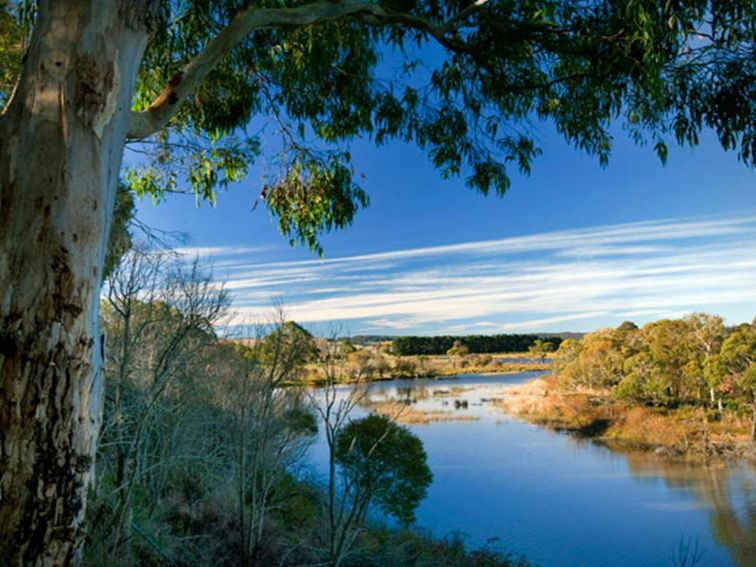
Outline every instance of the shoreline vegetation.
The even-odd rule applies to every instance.
[[[277,309],[255,337],[235,341],[218,339],[214,323],[224,320],[228,309],[228,295],[197,262],[186,268],[171,254],[132,250],[108,277],[100,324],[110,341],[103,367],[106,377],[102,437],[97,456],[98,480],[91,488],[83,565],[305,565],[488,566],[526,565],[526,561],[491,548],[469,549],[462,538],[439,538],[413,529],[410,520],[428,484],[415,466],[419,459],[398,459],[406,450],[385,450],[381,444],[396,441],[422,455],[422,446],[402,424],[456,420],[456,395],[465,385],[452,385],[430,395],[444,396],[450,411],[422,412],[420,407],[373,406],[377,419],[352,420],[351,409],[370,402],[359,388],[340,388],[349,384],[391,379],[552,370],[554,375],[511,388],[502,408],[544,425],[610,443],[624,443],[674,457],[752,457],[748,424],[756,387],[756,325],[725,328],[720,318],[698,315],[682,321],[658,321],[639,329],[631,323],[558,342],[532,335],[526,352],[476,353],[458,336],[444,354],[395,355],[390,341],[356,346],[341,338],[317,338]],[[307,452],[319,431],[326,437],[329,467],[324,480],[307,474]],[[377,506],[403,525],[383,528],[371,522],[367,512]],[[408,491],[393,493],[391,478],[417,480]],[[326,382],[322,399],[306,387]]]
[[[750,419],[733,411],[725,411],[720,418],[714,419],[703,408],[691,407],[665,408],[651,407],[615,399],[605,391],[589,390],[568,391],[560,387],[558,376],[550,375],[523,384],[502,387],[507,396],[493,401],[496,406],[509,415],[552,430],[599,442],[612,449],[649,452],[664,458],[689,461],[742,460],[756,463],[756,448],[750,439]]]
[[[109,274],[101,307],[101,326],[111,345],[104,360],[105,384],[102,437],[96,458],[98,474],[90,490],[83,566],[172,565],[180,566],[224,565],[327,565],[357,567],[370,565],[474,567],[526,566],[526,561],[491,546],[472,550],[461,536],[440,537],[413,526],[414,512],[427,487],[431,472],[418,465],[424,452],[420,440],[386,416],[357,419],[350,413],[361,399],[359,393],[336,400],[337,387],[352,380],[400,374],[460,372],[461,367],[501,368],[498,361],[483,358],[476,364],[456,358],[446,365],[423,358],[401,360],[377,349],[356,349],[347,343],[316,338],[277,309],[254,330],[257,336],[237,341],[223,340],[216,335],[216,324],[228,315],[229,297],[198,261],[186,266],[171,252],[132,248]],[[323,475],[312,471],[306,456],[319,431],[328,441],[329,470]],[[304,386],[321,371],[327,372],[330,395],[318,400]],[[399,523],[387,526],[375,523],[367,512],[379,509]]]
[[[322,386],[330,380],[334,363],[338,366],[339,383],[373,382],[386,380],[448,377],[463,374],[498,374],[549,370],[550,356],[565,339],[554,334],[540,335],[490,335],[411,337],[376,337],[372,342],[363,338],[316,337],[296,322],[288,321],[284,324],[289,337],[309,346],[301,356],[302,368],[286,382],[293,386]],[[229,338],[227,342],[252,349],[259,340],[252,338]],[[571,333],[572,338],[580,334]]]
[[[410,356],[396,357],[386,354],[376,366],[349,359],[345,360],[345,371],[342,379],[344,384],[387,381],[399,379],[433,379],[457,376],[464,374],[494,375],[536,371],[548,371],[550,367],[548,362],[519,360],[523,357],[528,357],[527,353],[509,353],[505,354],[461,356]],[[327,382],[326,372],[317,364],[310,364],[305,367],[304,382],[309,386],[321,386]]]
[[[522,384],[502,386],[499,391],[506,397],[495,397],[491,402],[506,414],[546,428],[602,443],[612,449],[651,452],[659,456],[676,460],[741,459],[756,463],[756,446],[750,440],[750,417],[733,410],[724,410],[721,415],[712,413],[701,407],[687,406],[671,408],[647,406],[614,398],[611,391],[586,388],[575,390],[564,389],[557,375],[548,374]],[[548,363],[499,362],[490,365],[470,364],[447,357],[433,357],[432,373],[410,376],[390,370],[379,376],[373,376],[368,380],[358,378],[348,379],[343,384],[379,382],[399,379],[428,380],[473,374],[488,376],[534,371],[548,371],[552,366]],[[440,421],[466,421],[472,418],[455,414],[443,415],[409,409],[402,412],[397,420],[404,424],[424,424]],[[384,404],[373,404],[370,409],[381,415],[395,415],[396,402]],[[308,386],[318,387],[325,383],[312,368],[307,378]],[[528,353],[508,353],[500,357],[516,359],[526,357]],[[412,363],[429,364],[414,359]],[[420,357],[401,357],[415,359]]]
[[[674,459],[705,461],[715,459],[756,461],[756,322],[727,328],[719,316],[697,313],[682,319],[654,321],[640,328],[631,322],[623,323],[615,329],[600,329],[582,337],[559,340],[556,352],[539,340],[527,353],[492,355],[469,355],[460,341],[444,357],[420,357],[407,364],[399,357],[392,367],[413,366],[434,368],[433,375],[501,373],[534,370],[551,370],[552,374],[520,385],[504,387],[505,397],[494,402],[503,412],[544,427],[597,441],[619,450],[641,450]],[[411,417],[414,423],[424,423],[437,420],[431,415],[425,421]],[[408,377],[387,372],[386,378]]]

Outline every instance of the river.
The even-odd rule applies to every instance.
[[[407,426],[422,439],[435,479],[417,513],[417,526],[440,537],[459,532],[470,547],[490,546],[525,556],[530,561],[543,567],[562,566],[756,566],[756,469],[744,464],[712,465],[673,463],[648,453],[614,451],[602,445],[540,428],[505,415],[492,401],[506,395],[506,387],[532,379],[542,374],[534,372],[492,376],[467,375],[436,380],[397,380],[375,383],[370,388],[366,406],[402,399],[413,401],[403,415],[412,422],[430,418],[429,423],[412,423]],[[316,470],[325,471],[326,447],[321,438],[310,449],[310,458]],[[354,418],[364,414],[368,407],[356,408]]]

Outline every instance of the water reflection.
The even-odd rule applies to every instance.
[[[681,490],[695,497],[698,505],[709,511],[709,522],[714,539],[720,544],[726,547],[735,563],[739,566],[747,567],[756,565],[756,467],[743,463],[735,465],[716,464],[696,465],[665,461],[648,454],[633,452],[625,454],[630,471],[638,478],[660,477],[670,489]]]
[[[503,548],[526,555],[532,562],[545,566],[589,565],[594,566],[681,565],[684,552],[700,551],[699,566],[756,566],[756,468],[746,465],[701,465],[670,462],[652,454],[622,451],[539,428],[502,414],[494,402],[507,394],[505,386],[535,378],[540,373],[524,373],[517,375],[475,376],[429,381],[400,380],[373,384],[360,411],[394,412],[423,440],[435,479],[428,496],[418,511],[418,524],[441,536],[455,531],[466,532],[470,545],[484,545],[494,538]],[[322,446],[313,448],[313,463],[323,462]]]

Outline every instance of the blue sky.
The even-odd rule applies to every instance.
[[[722,152],[713,136],[705,136],[697,149],[671,148],[667,166],[660,165],[651,148],[637,148],[618,131],[609,167],[602,169],[595,160],[569,147],[545,125],[538,139],[545,154],[536,160],[531,177],[515,176],[510,192],[503,198],[481,196],[465,188],[461,179],[442,180],[419,150],[398,142],[376,149],[367,141],[358,141],[351,147],[357,171],[363,173],[372,205],[359,213],[352,227],[324,237],[325,258],[321,260],[302,248],[290,248],[263,206],[251,211],[259,189],[260,167],[247,181],[219,195],[217,207],[195,206],[192,197],[173,196],[155,208],[148,200],[139,204],[139,218],[152,227],[186,233],[190,241],[182,248],[188,255],[198,252],[212,263],[217,277],[228,282],[238,323],[255,321],[274,300],[284,300],[291,317],[323,333],[336,324],[346,333],[417,334],[561,331],[585,331],[631,319],[639,323],[701,310],[721,314],[731,323],[750,321],[756,314],[756,172],[737,162],[735,154]]]

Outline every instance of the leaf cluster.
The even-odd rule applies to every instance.
[[[344,144],[358,136],[372,138],[378,145],[395,138],[420,146],[443,177],[464,176],[470,188],[502,195],[511,185],[511,167],[527,174],[540,151],[535,133],[537,121],[550,120],[567,142],[607,163],[612,145],[612,124],[619,121],[638,143],[653,142],[656,153],[665,162],[669,136],[679,143],[695,145],[703,127],[714,128],[724,148],[736,150],[743,161],[754,164],[756,143],[756,53],[754,49],[756,10],[752,2],[613,0],[582,2],[551,0],[490,1],[477,7],[466,1],[387,0],[379,4],[386,16],[358,16],[318,25],[272,29],[254,33],[233,49],[174,118],[171,129],[194,133],[209,132],[217,139],[243,129],[255,119],[276,124],[280,153],[273,179],[262,192],[284,235],[321,253],[319,234],[348,225],[368,197],[354,180]],[[190,58],[202,50],[242,7],[242,2],[173,2],[163,10],[164,24],[150,45],[142,69],[135,108],[144,109]],[[218,181],[195,170],[189,181],[194,191],[208,199]],[[261,8],[275,5],[269,2],[259,2]],[[204,169],[218,164],[204,161]]]

